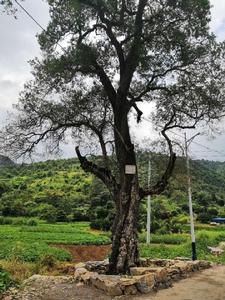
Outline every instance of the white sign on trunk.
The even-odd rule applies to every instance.
[[[125,174],[136,174],[136,165],[126,165],[125,168]]]

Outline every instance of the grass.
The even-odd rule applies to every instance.
[[[151,237],[151,243],[156,244],[174,244],[174,245],[183,243],[188,241],[189,235],[185,233],[186,234],[152,234]],[[145,243],[146,239],[146,234],[147,233],[143,232],[139,235],[139,240],[141,243]]]
[[[0,259],[14,260],[18,260],[26,262],[39,262],[42,258],[43,256],[47,255],[51,255],[60,261],[68,261],[72,259],[71,254],[66,251],[63,249],[61,249],[50,247],[45,243],[43,242],[39,242],[41,243],[36,242],[32,243],[32,244],[20,241],[12,242],[6,242],[5,241],[0,243]]]
[[[71,224],[72,223],[54,224],[40,224],[37,226],[4,225],[0,226],[0,240],[4,242],[5,241],[11,242],[20,241],[31,243],[40,241],[49,244],[72,244],[76,245],[91,244],[99,245],[104,244],[110,244],[110,238],[103,234],[90,233],[90,228],[88,222],[78,222]]]
[[[88,222],[66,223],[47,224],[42,221],[38,221],[38,225],[34,226],[23,225],[27,223],[15,220],[12,225],[0,225],[0,265],[12,275],[13,280],[19,282],[35,273],[44,274],[49,274],[49,268],[45,262],[52,264],[55,260],[59,265],[71,260],[71,254],[64,249],[52,247],[51,244],[65,244],[76,245],[93,244],[97,245],[104,244],[110,244],[110,232],[105,233],[98,231],[91,231]],[[179,234],[151,234],[151,245],[145,244],[146,233],[144,232],[139,235],[141,257],[172,259],[178,257],[184,257],[191,258],[191,243],[189,231],[189,227],[184,228],[185,233]],[[214,227],[206,225],[196,225],[196,242],[198,259],[202,259],[225,264],[225,254],[218,257],[212,256],[207,246],[217,246],[221,241],[225,242],[225,226]],[[58,270],[56,264],[50,274],[57,274]]]
[[[165,259],[169,258],[173,259],[177,257],[184,257],[191,258],[191,243],[190,236],[186,235],[186,241],[181,242],[181,237],[184,238],[185,236],[184,234],[179,235],[171,234],[171,239],[165,234],[165,239],[163,243],[157,244],[155,242],[157,239],[160,240],[164,237],[162,236],[156,236],[154,241],[154,234],[152,238],[152,242],[150,245],[144,244],[145,243],[140,244],[140,254],[142,257],[159,258],[165,258]],[[197,253],[198,259],[204,260],[208,260],[214,262],[225,264],[225,253],[219,256],[213,256],[207,246],[218,246],[219,243],[225,241],[225,231],[220,230],[212,231],[211,228],[207,231],[205,227],[205,230],[198,230],[196,234],[196,241]]]
[[[11,218],[12,224],[4,225],[0,225],[0,265],[10,274],[16,283],[20,283],[25,279],[34,274],[45,274],[58,275],[58,271],[57,266],[62,264],[67,261],[71,261],[72,257],[70,253],[64,249],[52,247],[51,244],[94,244],[98,245],[103,244],[109,244],[110,240],[108,236],[101,232],[95,231],[92,233],[88,222],[70,223],[47,224],[42,221],[38,221],[38,226],[31,226],[23,225],[27,223],[25,219],[21,218]],[[51,262],[57,261],[55,267],[49,272],[49,266],[45,264]],[[0,290],[3,284],[3,280],[0,284]],[[6,276],[4,272],[3,275]]]

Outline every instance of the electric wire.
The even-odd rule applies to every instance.
[[[51,36],[44,28],[31,14],[25,7],[16,0],[14,0],[16,4],[20,7],[29,18],[40,28],[51,37]],[[59,43],[57,41],[56,44],[66,53],[67,53],[66,49]]]
[[[213,152],[225,157],[225,153],[221,151],[213,149],[198,142],[192,141],[192,143],[196,145],[206,149],[207,150],[211,152]],[[175,132],[170,129],[169,131],[176,136],[178,136],[178,137],[183,139],[183,136],[182,135]],[[144,120],[152,124],[152,122],[148,119],[144,117],[143,118]],[[163,127],[162,126],[158,126],[161,127],[163,130]]]

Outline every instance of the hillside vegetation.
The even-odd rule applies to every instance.
[[[114,210],[114,205],[106,188],[92,176],[83,172],[80,167],[77,159],[66,159],[41,162],[27,165],[18,165],[8,164],[0,167],[0,216],[7,217],[18,217],[20,216],[32,218],[37,217],[45,220],[50,223],[54,222],[91,221],[92,228],[108,230],[112,222]],[[198,221],[203,222],[208,222],[213,217],[218,216],[225,216],[225,163],[202,160],[191,161],[192,184],[194,208],[194,212]],[[178,157],[175,171],[167,189],[164,193],[152,199],[152,230],[164,232],[179,232],[180,228],[180,224],[188,223],[187,179],[184,159]],[[151,158],[152,162],[152,182],[156,181],[163,169],[167,158],[160,154],[152,154]],[[139,172],[141,177],[142,185],[146,184],[147,177],[148,153],[140,153],[138,157],[139,165]],[[146,208],[146,203],[143,201],[140,212],[140,228],[144,226],[145,222]],[[0,223],[6,222],[4,218],[0,219]]]

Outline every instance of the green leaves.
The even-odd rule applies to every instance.
[[[0,266],[0,298],[2,293],[3,292],[8,289],[8,288],[14,284],[14,283],[9,273]]]

